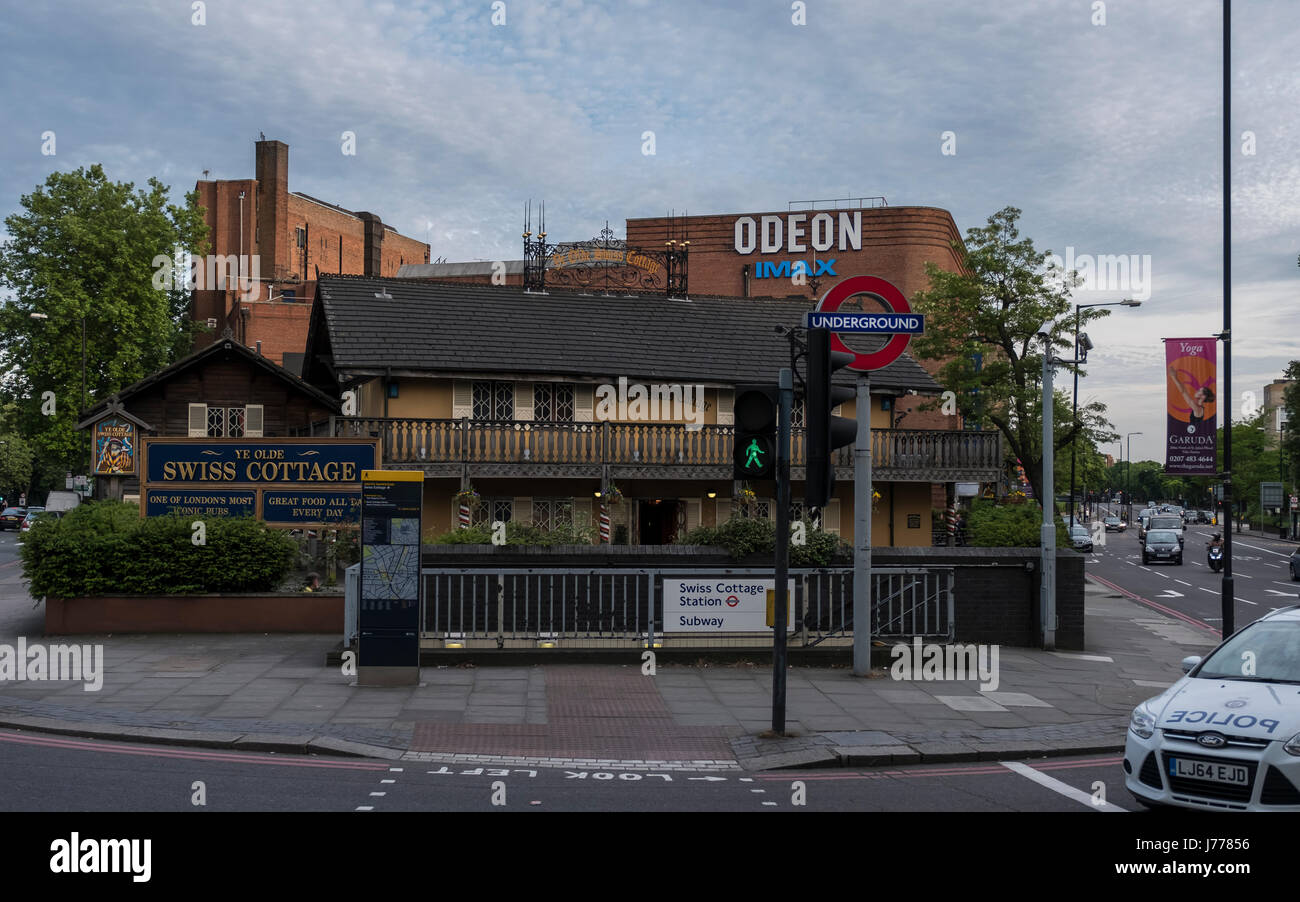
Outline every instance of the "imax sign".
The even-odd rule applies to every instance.
[[[817,251],[827,251],[837,244],[840,251],[861,250],[861,211],[846,211],[838,213],[838,219],[830,213],[794,213],[783,215],[765,215],[758,218],[747,216],[738,218],[734,225],[734,246],[737,253],[747,255],[758,251],[765,254],[784,252],[791,253],[805,253],[810,248]]]
[[[835,258],[814,261],[815,270],[811,271],[809,264],[802,260],[776,262],[772,261],[758,261],[754,264],[755,278],[792,278],[801,274],[805,276],[838,275],[834,270]]]

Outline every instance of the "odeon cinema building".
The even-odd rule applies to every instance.
[[[550,243],[544,231],[524,230],[522,260],[404,266],[395,278],[320,275],[305,352],[303,381],[342,400],[342,413],[316,425],[314,435],[378,438],[385,467],[423,472],[425,530],[448,531],[461,524],[511,520],[548,528],[609,522],[609,542],[668,544],[683,530],[724,521],[732,515],[773,518],[772,488],[733,481],[733,405],[736,384],[773,381],[792,358],[788,334],[831,286],[850,275],[878,275],[909,296],[926,287],[925,263],[954,269],[959,235],[950,213],[931,207],[890,207],[875,201],[822,210],[627,220],[625,240],[615,240],[609,228],[592,240]],[[960,494],[989,490],[1002,476],[1002,450],[996,433],[969,428],[959,418],[917,408],[943,391],[932,374],[939,366],[904,355],[871,377],[874,544],[910,547],[933,544],[934,515]],[[804,446],[802,403],[795,402],[792,472],[795,515],[819,515],[824,528],[853,540],[853,448],[838,450],[836,496],[821,512],[803,512]],[[872,350],[879,337],[848,341],[855,350]],[[853,301],[866,310],[883,309],[870,295]],[[857,417],[852,401],[840,413]]]

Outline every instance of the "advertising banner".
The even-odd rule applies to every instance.
[[[1165,339],[1167,395],[1167,430],[1166,473],[1170,475],[1216,475],[1217,372],[1217,338]]]

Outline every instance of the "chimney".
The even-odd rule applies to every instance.
[[[291,268],[288,228],[288,145],[280,141],[260,140],[256,142],[257,215],[257,242],[248,241],[253,253],[260,254],[261,272],[269,279],[286,279]]]
[[[260,357],[262,354],[262,341],[257,339],[256,344],[256,352]]]
[[[377,277],[382,276],[382,244],[384,233],[384,226],[381,220],[377,215],[367,212],[357,212],[356,215],[363,221],[364,230],[363,275]]]

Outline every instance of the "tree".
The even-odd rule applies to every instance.
[[[959,412],[966,416],[979,416],[993,424],[1007,441],[1009,460],[1020,460],[1037,498],[1042,498],[1042,342],[1036,336],[1045,322],[1051,321],[1050,342],[1062,357],[1073,358],[1073,317],[1061,318],[1071,310],[1070,291],[1081,282],[1075,272],[1065,273],[1049,260],[1050,251],[1038,252],[1029,238],[1021,240],[1016,224],[1021,211],[1010,206],[991,216],[986,227],[969,229],[965,243],[952,243],[963,264],[956,273],[926,264],[931,287],[912,298],[912,307],[927,315],[925,335],[913,341],[915,352],[923,358],[946,361],[938,374],[944,387],[954,392]],[[1058,463],[1075,435],[1081,438],[1080,448],[1115,440],[1100,402],[1080,405],[1078,421],[1072,422],[1069,398],[1056,395],[1054,442]],[[1081,311],[1080,326],[1109,313],[1107,309],[1093,308]],[[1057,367],[1058,386],[1072,374],[1073,365]],[[975,367],[976,354],[983,354],[982,367]]]
[[[1283,480],[1288,490],[1300,484],[1300,360],[1292,360],[1288,366],[1284,375],[1290,382],[1283,391],[1283,408],[1287,424],[1282,434],[1281,446],[1286,475]]]
[[[84,468],[90,439],[74,427],[83,408],[163,367],[191,349],[193,332],[188,291],[181,279],[164,291],[153,286],[157,257],[174,258],[179,249],[205,254],[206,227],[196,193],[187,194],[185,207],[168,203],[168,187],[151,177],[147,190],[109,180],[99,164],[68,173],[56,172],[20,202],[23,209],[5,220],[10,239],[0,248],[0,282],[13,296],[0,310],[0,401],[16,404],[15,426],[31,443],[37,455],[38,483],[61,487],[64,470]],[[83,323],[85,392],[83,404]]]
[[[1232,492],[1236,517],[1244,516],[1262,526],[1262,512],[1260,504],[1260,482],[1278,481],[1278,449],[1269,447],[1270,443],[1265,428],[1267,412],[1261,408],[1253,418],[1233,423],[1232,430],[1233,470],[1232,475]],[[1223,430],[1221,426],[1217,431],[1217,459],[1219,472],[1224,470],[1224,457]]]

